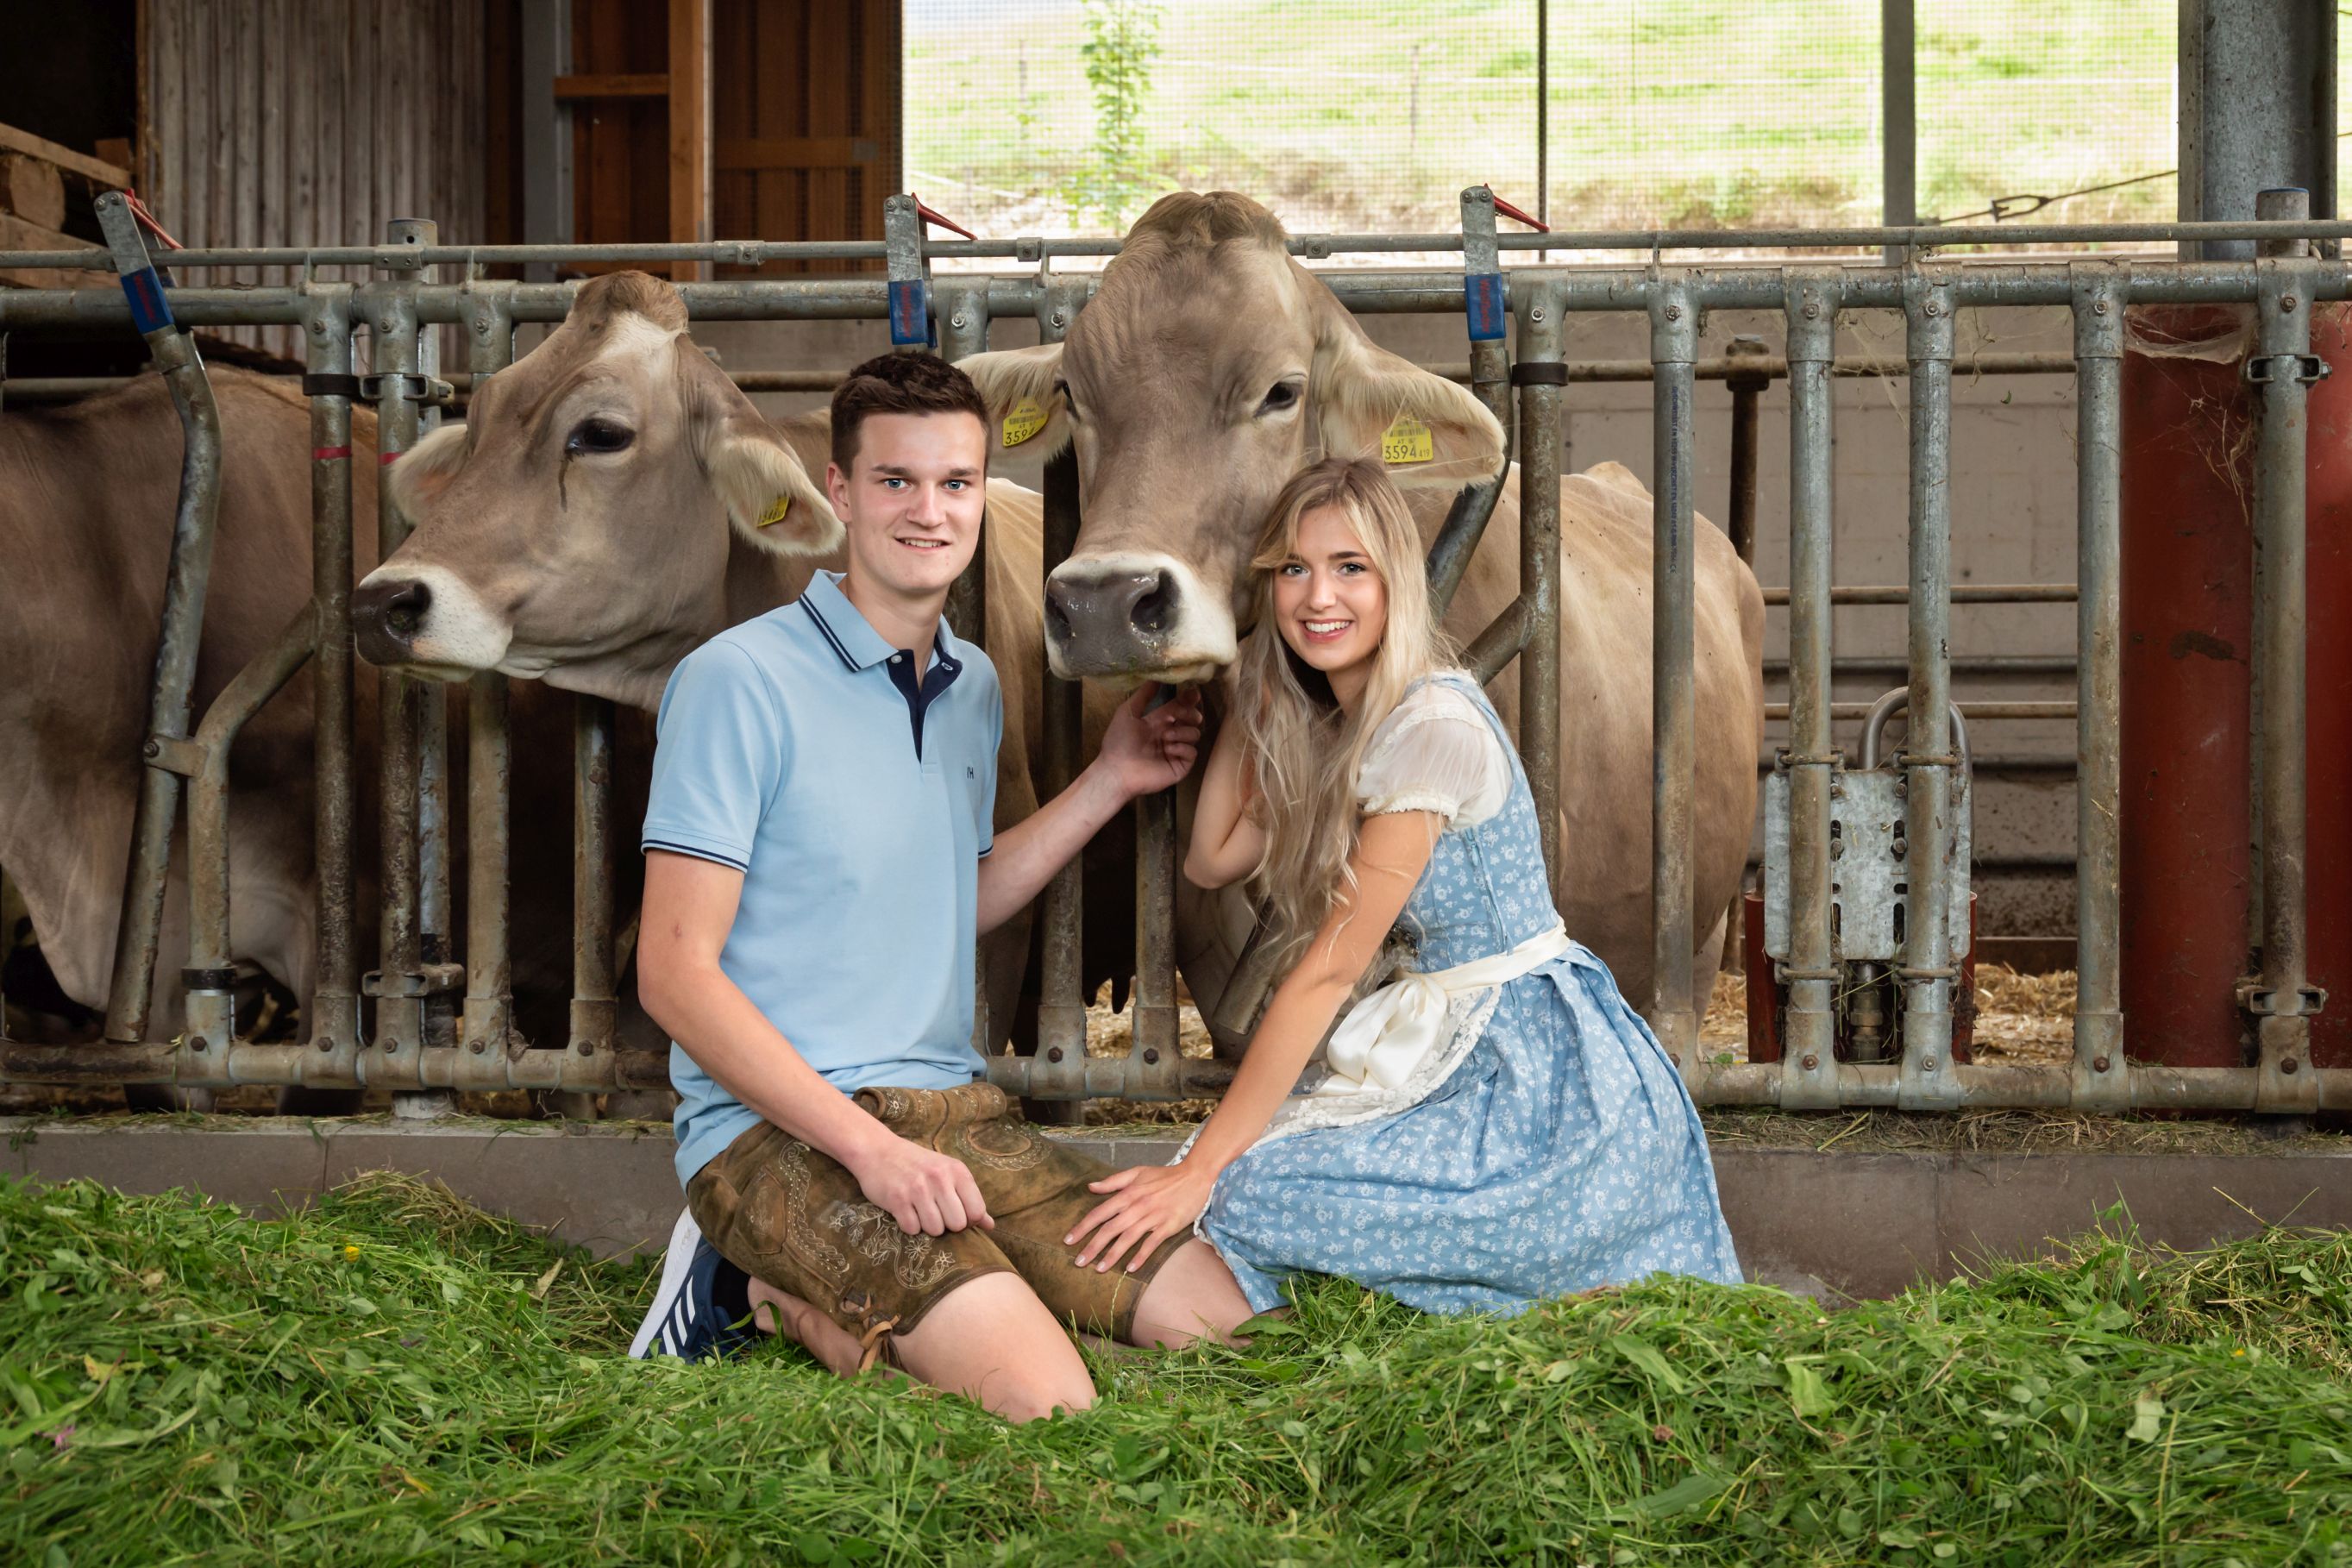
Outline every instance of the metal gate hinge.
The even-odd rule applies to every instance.
[[[2326,989],[2315,985],[2306,985],[2301,988],[2298,1005],[2291,1009],[2280,1007],[2278,992],[2260,985],[2259,982],[2244,981],[2237,987],[2240,1010],[2257,1017],[2278,1016],[2316,1016],[2322,1012],[2326,997]]]
[[[390,395],[431,406],[447,406],[455,398],[455,388],[449,382],[415,373],[378,373],[356,377],[358,395],[369,401],[379,401],[386,395],[388,383],[395,384]]]
[[[2269,384],[2279,379],[2274,367],[2281,362],[2291,362],[2294,367],[2290,379],[2304,384],[2310,384],[2327,378],[2332,373],[2332,367],[2326,360],[2313,354],[2257,355],[2247,359],[2244,367],[2244,380],[2251,384]]]

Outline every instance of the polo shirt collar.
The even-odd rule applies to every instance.
[[[805,608],[814,626],[848,670],[859,671],[887,662],[898,650],[873,627],[841,590],[842,574],[820,570],[813,574],[798,602]],[[933,658],[952,666],[957,663],[950,654],[944,618],[934,637]]]

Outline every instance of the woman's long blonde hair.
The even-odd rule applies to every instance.
[[[1376,460],[1331,458],[1294,477],[1275,501],[1252,558],[1255,625],[1237,660],[1235,721],[1243,725],[1245,765],[1265,834],[1265,850],[1252,878],[1265,904],[1268,935],[1285,969],[1294,963],[1353,880],[1349,861],[1358,839],[1357,773],[1370,738],[1415,680],[1454,663],[1453,648],[1431,619],[1421,537],[1401,492]],[[1361,698],[1351,711],[1339,709],[1326,678],[1297,657],[1281,637],[1274,603],[1276,573],[1296,556],[1301,519],[1327,508],[1344,515],[1386,590],[1386,627]]]

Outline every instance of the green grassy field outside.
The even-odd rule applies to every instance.
[[[1170,186],[1231,186],[1268,199],[1300,230],[1454,227],[1460,187],[1483,180],[1531,210],[1536,203],[1534,0],[1195,0],[1165,7],[1145,130],[1153,170]],[[1877,0],[1554,0],[1550,47],[1550,183],[1555,221],[1591,226],[1877,221],[1880,201]],[[2173,166],[2173,0],[1918,0],[1919,202],[1923,215],[1956,215],[2017,193],[2050,195]],[[1064,205],[1041,194],[1084,161],[1095,118],[1077,49],[1085,37],[1077,5],[1040,0],[936,0],[909,16],[907,149],[909,181],[998,233],[1067,230]],[[2169,178],[2065,204],[2044,216],[2079,220],[2169,216],[2176,192]]]
[[[620,1353],[651,1288],[647,1265],[592,1262],[404,1178],[371,1176],[290,1220],[260,1220],[186,1198],[0,1182],[0,1561],[59,1568],[111,1563],[1497,1563],[2342,1564],[2352,1562],[2352,1237],[2280,1230],[2206,1254],[2152,1259],[2119,1236],[2085,1238],[2067,1259],[1829,1313],[1774,1289],[1659,1282],[1552,1304],[1512,1321],[1424,1319],[1339,1281],[1316,1287],[1247,1349],[1097,1358],[1097,1407],[1016,1430],[967,1404],[877,1379],[842,1384],[781,1348],[723,1364],[630,1363]]]

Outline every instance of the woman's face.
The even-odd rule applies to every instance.
[[[1274,569],[1273,603],[1280,636],[1302,660],[1330,678],[1370,664],[1386,631],[1386,592],[1384,584],[1344,512],[1333,506],[1309,510],[1299,519],[1296,554]]]

